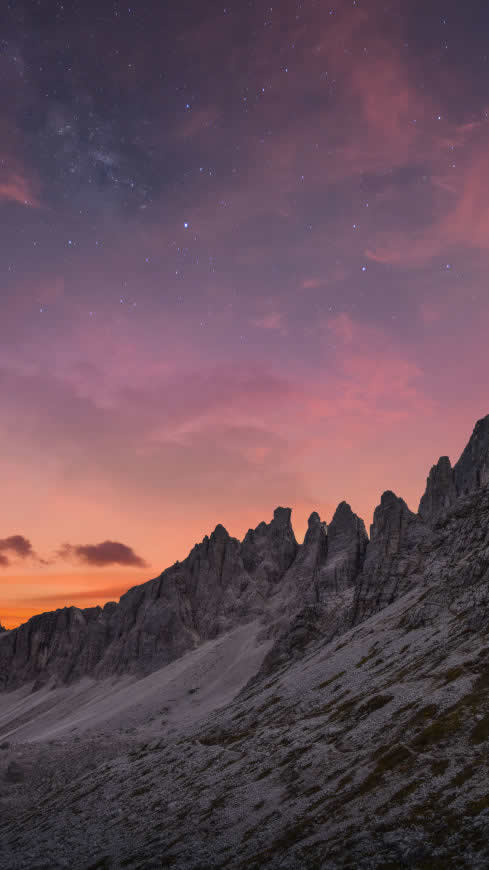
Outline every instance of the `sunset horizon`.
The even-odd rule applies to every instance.
[[[270,522],[276,506],[291,507],[292,513],[291,523],[297,542],[302,543],[310,514],[318,509],[318,505],[301,505],[298,510],[284,500],[244,527],[236,529],[236,516],[232,527],[222,518],[199,533],[195,539],[185,541],[185,531],[180,542],[168,548],[168,559],[163,554],[157,564],[157,557],[147,560],[130,546],[116,542],[104,542],[123,550],[122,558],[127,564],[115,572],[113,561],[103,570],[82,570],[65,572],[59,567],[53,572],[53,567],[63,559],[76,557],[76,553],[69,552],[71,546],[65,544],[47,558],[37,553],[30,540],[14,534],[0,542],[0,561],[8,553],[9,567],[24,568],[29,567],[29,572],[11,573],[4,565],[0,593],[0,625],[9,630],[17,627],[35,615],[68,607],[84,608],[104,605],[111,601],[119,601],[120,597],[131,588],[159,575],[166,569],[186,558],[194,546],[211,534],[217,524],[223,525],[232,537],[242,540],[249,528],[255,528],[261,521]],[[368,535],[375,508],[384,490],[391,490],[406,502],[411,511],[417,512],[420,499],[425,490],[427,477],[431,467],[438,461],[439,456],[434,456],[424,473],[406,480],[403,474],[399,476],[399,481],[404,481],[405,490],[387,483],[376,499],[370,505],[366,501],[364,513],[353,500],[338,498],[333,507],[330,501],[319,504],[328,513],[318,513],[328,525],[338,504],[345,499],[364,522]],[[449,455],[452,465],[458,460],[472,430],[472,425],[456,449],[439,455]],[[2,547],[10,538],[22,538],[24,553],[16,554],[10,549]],[[101,559],[96,549],[105,546],[101,544],[89,545],[92,560]],[[141,562],[136,572],[130,564]],[[111,560],[115,557],[113,552],[104,555]],[[153,552],[150,544],[147,552]],[[85,551],[86,545],[78,548]],[[405,495],[407,490],[411,497]]]
[[[104,583],[90,573],[97,568],[121,573],[108,587],[123,589],[131,563],[86,561],[84,551],[108,541],[129,548],[156,576],[222,522],[236,538],[269,516],[277,504],[290,504],[299,539],[313,509],[328,521],[339,501],[346,500],[368,526],[383,489],[393,489],[416,511],[429,469],[441,452],[456,460],[476,420],[488,412],[489,246],[489,100],[481,83],[486,69],[484,9],[471,16],[435,1],[426,16],[419,6],[368,0],[330,7],[315,3],[302,10],[290,1],[276,7],[142,4],[137,8],[60,8],[55,16],[29,0],[5,14],[4,82],[0,190],[4,254],[1,262],[0,365],[2,500],[0,507],[0,618],[11,624],[43,604],[104,601]],[[32,573],[39,581],[33,593],[17,578]]]

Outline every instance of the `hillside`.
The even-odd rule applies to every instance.
[[[278,508],[272,521],[250,531],[241,543],[220,527],[161,577],[128,592],[117,605],[86,611],[70,609],[40,616],[0,638],[0,767],[5,781],[0,796],[0,866],[7,868],[243,868],[486,868],[489,863],[489,793],[487,785],[487,751],[489,731],[489,419],[478,421],[466,449],[453,468],[445,456],[431,469],[417,515],[395,493],[383,493],[367,539],[362,521],[343,502],[329,528],[313,513],[303,545],[296,545],[288,509]]]

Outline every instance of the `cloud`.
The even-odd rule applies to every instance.
[[[0,202],[3,201],[15,202],[21,205],[33,207],[39,207],[39,202],[37,197],[33,190],[33,186],[27,175],[25,169],[13,155],[14,143],[11,143],[9,151],[5,152],[5,148],[0,155]]]
[[[29,558],[38,559],[33,549],[30,541],[21,535],[14,535],[4,539],[0,539],[0,566],[7,567],[11,562],[11,558],[24,559]]]
[[[397,343],[394,337],[376,325],[360,323],[344,312],[327,321],[327,332],[335,339],[337,374],[336,382],[330,393],[335,410],[340,412],[344,423],[350,414],[355,417],[357,433],[361,422],[363,429],[375,430],[380,424],[390,426],[422,414],[431,415],[435,405],[423,389],[423,371],[415,358]]]
[[[24,179],[17,175],[13,175],[8,179],[0,182],[0,200],[16,202],[22,205],[34,207],[38,205],[38,203],[31,193],[28,185]]]
[[[426,187],[428,196],[423,201],[427,219],[417,213],[417,224],[402,231],[396,226],[378,234],[374,244],[368,245],[365,252],[369,259],[382,264],[421,267],[438,257],[446,256],[455,249],[489,250],[489,174],[486,157],[489,138],[487,124],[476,123],[450,127],[445,137],[432,142],[426,153],[427,166],[433,166],[433,172],[424,179],[430,183]],[[445,158],[449,157],[447,170],[439,172],[437,168],[440,156]],[[415,191],[419,200],[419,190]]]
[[[252,324],[257,327],[262,329],[278,331],[285,335],[287,331],[284,324],[284,318],[283,313],[277,311],[273,311],[253,320],[252,319]]]
[[[74,545],[66,544],[59,550],[58,555],[63,559],[80,561],[85,564],[100,567],[112,565],[118,565],[143,568],[148,565],[141,557],[136,554],[132,548],[119,542],[110,541],[106,541],[98,544],[88,545]]]

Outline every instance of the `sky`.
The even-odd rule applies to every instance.
[[[384,489],[392,489],[416,511],[430,467],[443,454],[457,460],[477,419],[488,413],[489,325],[489,7],[481,0],[382,0],[247,2],[205,0],[69,0],[8,0],[0,11],[0,623],[11,628],[34,613],[70,605],[103,604],[185,556],[219,522],[240,539],[279,505],[291,507],[294,530],[301,541],[312,510],[328,522],[343,498],[369,524]]]

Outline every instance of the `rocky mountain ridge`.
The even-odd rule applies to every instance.
[[[79,870],[146,870],[166,866],[181,870],[261,870],[398,870],[485,870],[489,865],[489,793],[487,783],[489,732],[489,490],[485,476],[489,447],[485,417],[453,470],[443,457],[431,472],[418,514],[388,490],[376,509],[368,541],[363,524],[343,502],[328,528],[314,512],[302,546],[294,540],[288,509],[277,509],[271,524],[262,523],[239,543],[220,527],[161,577],[128,592],[119,603],[84,611],[82,625],[75,609],[42,615],[44,628],[5,632],[0,639],[0,673],[9,661],[15,677],[0,698],[0,870],[75,868]],[[49,620],[54,620],[50,644],[44,645]],[[29,669],[30,651],[35,650],[35,668]]]
[[[364,556],[367,539],[363,523],[346,505],[340,505],[331,524],[331,559],[328,554],[327,528],[315,512],[310,519],[308,532],[302,545],[297,544],[291,524],[291,509],[278,507],[270,523],[263,522],[248,531],[242,542],[230,536],[222,524],[196,545],[183,562],[177,562],[158,577],[130,590],[122,596],[119,603],[109,602],[103,607],[80,609],[73,607],[38,615],[4,637],[0,645],[0,688],[12,688],[32,680],[39,687],[49,680],[71,682],[89,674],[98,678],[130,672],[146,673],[170,662],[201,643],[223,633],[244,622],[263,616],[271,631],[279,631],[279,614],[294,614],[307,600],[318,601],[332,591],[352,584]]]
[[[242,542],[231,536],[221,524],[192,549],[187,558],[165,570],[160,576],[130,590],[117,602],[81,610],[74,607],[37,615],[15,630],[2,633],[0,644],[0,688],[12,689],[32,680],[37,688],[49,681],[68,683],[87,675],[102,678],[114,674],[147,673],[174,660],[200,644],[251,620],[262,619],[265,635],[276,639],[278,660],[297,649],[298,635],[303,647],[314,637],[329,639],[385,607],[414,586],[433,582],[443,570],[450,572],[472,545],[477,514],[485,511],[486,488],[489,481],[489,415],[478,422],[464,451],[453,469],[448,458],[443,456],[430,471],[417,515],[395,494],[387,490],[376,508],[368,539],[363,522],[344,501],[339,505],[328,528],[315,511],[311,514],[303,544],[297,544],[291,524],[291,509],[278,507],[270,523],[263,522],[248,531]]]

